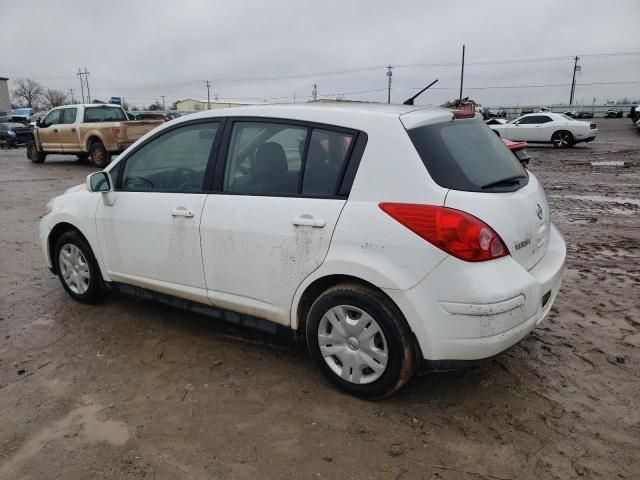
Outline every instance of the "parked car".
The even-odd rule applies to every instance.
[[[7,122],[5,123],[0,123],[0,146],[3,148],[16,148],[20,145],[27,144],[32,138],[32,128],[19,123],[11,123]]]
[[[566,116],[574,119],[578,117],[578,112],[576,111],[565,111],[563,114]]]
[[[416,371],[458,367],[496,355],[518,342],[546,318],[559,289],[566,253],[564,240],[551,221],[549,206],[541,184],[473,113],[395,104],[333,104],[251,106],[200,112],[169,122],[144,136],[103,171],[93,173],[81,184],[48,202],[39,232],[46,265],[57,275],[68,294],[81,303],[98,303],[111,289],[194,309],[241,324],[292,331],[305,340],[313,359],[332,384],[349,393],[370,399],[388,395],[402,386]]]
[[[535,113],[522,116],[503,125],[489,125],[500,137],[515,141],[525,141],[533,143],[552,143],[555,147],[564,148],[570,147],[580,142],[590,142],[594,140],[598,132],[596,124],[576,120],[563,114],[551,113]]]
[[[509,122],[508,121],[508,120],[500,118],[492,118],[487,120],[484,122],[488,125],[503,125]]]
[[[632,106],[630,110],[630,112],[627,116],[635,123],[639,120],[640,120],[640,106]]]
[[[593,112],[589,112],[583,111],[582,112],[578,112],[573,118],[578,119],[592,118],[594,117]]]
[[[48,154],[54,153],[75,155],[81,159],[89,158],[95,166],[102,168],[109,164],[112,154],[120,153],[150,130],[164,122],[160,120],[152,120],[130,121],[123,108],[119,105],[101,104],[83,104],[79,105],[68,105],[52,109],[43,119],[38,121],[33,137],[27,148],[27,156],[33,163],[42,163]]]
[[[526,149],[528,145],[526,142],[514,142],[510,140],[506,139],[502,139],[502,141],[505,145],[516,157],[523,167],[528,168],[530,157]]]
[[[605,118],[622,118],[623,114],[622,110],[621,110],[610,109],[605,112],[604,117]]]
[[[501,108],[490,108],[488,112],[490,118],[502,118],[506,116],[506,113],[504,109],[500,107]]]

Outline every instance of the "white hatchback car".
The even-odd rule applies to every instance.
[[[482,121],[467,117],[469,113],[412,106],[343,103],[229,108],[186,116],[160,126],[135,143],[104,171],[89,175],[86,182],[49,201],[39,231],[46,261],[73,299],[94,304],[112,290],[127,292],[212,314],[241,324],[292,331],[306,340],[313,360],[334,385],[354,395],[371,398],[389,395],[405,383],[416,370],[453,368],[497,355],[522,339],[546,317],[558,291],[566,253],[564,240],[552,224],[544,189]]]
[[[550,143],[559,148],[568,148],[580,142],[590,142],[594,140],[598,132],[596,123],[576,120],[564,114],[545,112],[524,115],[505,124],[491,124],[490,126],[500,137],[515,141],[523,141],[535,143]]]

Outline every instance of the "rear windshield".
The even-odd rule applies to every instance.
[[[123,121],[127,120],[127,119],[122,108],[116,107],[89,107],[85,109],[84,122],[98,122],[119,121]]]
[[[480,192],[495,191],[515,191],[528,183],[528,175],[514,154],[506,147],[495,133],[479,120],[471,119],[418,127],[408,130],[408,134],[432,178],[440,186],[456,190]]]

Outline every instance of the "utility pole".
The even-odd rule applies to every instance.
[[[312,97],[313,101],[316,101],[317,99],[317,84],[314,84],[313,86]]]
[[[163,95],[161,96],[162,100],[162,103],[163,111],[167,110],[165,108],[165,95]]]
[[[207,79],[206,83],[207,91],[207,108],[209,111],[210,107],[210,89],[211,85],[209,81]]]
[[[463,43],[462,52],[461,75],[460,80],[460,87],[459,100],[462,100],[463,90],[464,71],[465,57],[465,46]]]
[[[69,91],[71,102],[71,104],[73,104],[75,103],[74,94],[74,89],[72,88],[70,88]]]
[[[570,101],[569,103],[571,107],[573,104],[575,89],[575,85],[576,73],[579,69],[579,67],[577,64],[579,58],[577,55],[574,59],[574,63],[573,74],[571,89],[570,97]]]
[[[294,90],[293,95],[293,102],[295,105],[296,101],[296,93]]]
[[[390,103],[391,97],[391,93],[392,73],[392,68],[394,68],[390,65],[388,65],[387,68],[386,76],[388,77],[388,96],[387,103]]]

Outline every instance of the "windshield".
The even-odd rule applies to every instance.
[[[509,151],[491,129],[478,120],[472,119],[419,127],[407,131],[429,173],[436,183],[443,187],[456,190],[481,192],[492,191],[514,191],[525,185],[528,181],[527,173],[513,153]]]
[[[97,122],[120,121],[125,121],[127,119],[122,108],[118,107],[106,107],[100,106],[98,107],[88,107],[85,109],[84,122]]]

